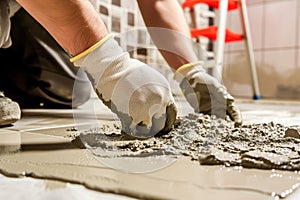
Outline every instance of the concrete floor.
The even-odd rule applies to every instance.
[[[110,113],[108,109],[101,104],[96,100],[93,100],[76,110],[44,110],[40,109],[24,110],[22,119],[10,127],[0,128],[0,147],[8,145],[25,148],[34,148],[40,145],[48,145],[61,143],[66,144],[70,143],[70,138],[66,137],[70,135],[70,131],[75,126],[80,130],[89,127],[97,125],[98,120],[104,120],[112,121],[116,117]],[[29,178],[10,178],[0,174],[0,199],[132,199],[120,195],[103,193],[87,189],[80,185],[55,181],[44,180]],[[264,101],[238,100],[237,103],[242,112],[245,123],[259,123],[271,121],[288,125],[300,125],[300,102],[274,101]],[[213,178],[217,182],[231,182],[231,179],[241,179],[245,179],[246,174],[242,172],[237,176],[232,177],[228,176],[219,179]],[[188,104],[181,100],[178,100],[179,107],[181,115],[192,111]],[[261,187],[271,187],[265,183],[271,183],[277,185],[281,185],[281,178],[269,180],[269,182],[257,183]],[[298,183],[300,183],[300,175],[296,173],[284,174]],[[300,188],[286,199],[294,200],[300,199]],[[272,176],[282,175],[281,172],[272,173],[267,170],[260,170],[262,174],[272,174]],[[238,191],[236,196],[229,196],[223,199],[238,199]],[[264,196],[264,199],[275,199],[268,196]],[[244,199],[252,199],[246,195]],[[234,195],[233,192],[227,195]]]

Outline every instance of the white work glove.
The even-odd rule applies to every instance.
[[[12,17],[20,8],[20,6],[16,1],[12,0],[0,0],[0,48],[7,48],[11,46],[11,42],[10,33],[11,26],[10,17]]]
[[[125,133],[140,137],[146,137],[153,136],[160,132],[169,131],[175,121],[177,112],[175,104],[169,84],[165,78],[160,73],[143,63],[135,59],[131,59],[128,53],[123,51],[116,41],[112,37],[112,35],[108,35],[99,42],[84,52],[71,59],[74,64],[81,67],[91,76],[94,81],[94,86],[99,98],[120,118],[122,125],[122,129]]]
[[[206,72],[202,66],[204,62],[200,62],[196,63],[192,63],[184,65],[178,69],[175,74],[175,80],[179,81],[180,85],[185,97],[192,107],[194,108],[195,112],[200,112],[206,114],[215,115],[220,118],[225,118],[227,114],[234,121],[236,125],[242,125],[242,120],[241,113],[236,105],[233,97],[228,93],[226,88],[213,77],[206,73]]]

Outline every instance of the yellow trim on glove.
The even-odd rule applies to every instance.
[[[103,38],[98,42],[86,50],[79,54],[71,58],[70,61],[73,63],[77,61],[90,53],[99,47],[108,40],[114,36],[113,34],[110,34],[108,35]]]
[[[198,65],[204,65],[204,62],[202,61],[197,61],[199,62],[191,63],[190,63],[183,65],[176,70],[176,73],[180,73],[180,72],[190,68],[193,67],[194,67]]]
[[[204,62],[202,61],[197,61],[199,62],[189,63],[185,64],[178,68],[175,72],[173,78],[174,80],[178,80],[179,76],[180,77],[179,73],[180,75],[182,71],[189,69],[198,65],[204,65]]]

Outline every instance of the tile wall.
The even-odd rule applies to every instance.
[[[264,98],[279,99],[289,99],[300,100],[300,1],[296,0],[248,0],[248,9],[256,62],[258,71],[258,75],[261,93]],[[224,81],[229,90],[234,96],[251,98],[252,94],[251,80],[249,68],[245,51],[245,46],[243,42],[226,44],[225,53],[225,64],[223,73]],[[241,25],[238,11],[233,11],[229,13],[227,22],[230,29],[236,32],[241,32]]]

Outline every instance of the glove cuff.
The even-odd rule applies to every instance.
[[[180,67],[175,71],[173,79],[179,82],[180,83],[184,78],[188,78],[189,77],[193,74],[197,72],[205,72],[204,68],[202,67],[204,64],[204,62],[202,61],[197,61],[199,62],[190,63],[183,65]]]
[[[113,34],[110,34],[108,35],[103,38],[98,42],[86,50],[79,54],[75,56],[70,59],[71,62],[74,63],[75,66],[80,66],[80,62],[79,64],[78,61],[86,56],[102,45],[108,40],[114,36]]]

